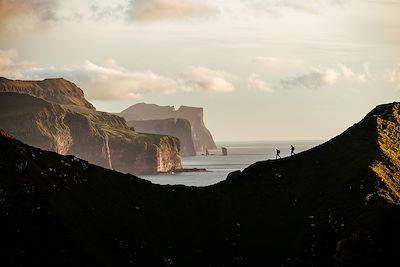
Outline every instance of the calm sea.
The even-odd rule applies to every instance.
[[[182,164],[184,168],[206,168],[208,172],[197,172],[187,173],[167,174],[147,176],[140,176],[157,184],[169,184],[173,185],[180,184],[192,186],[205,186],[213,184],[226,179],[228,173],[238,170],[242,170],[255,162],[270,159],[274,159],[276,154],[275,147],[281,151],[281,156],[285,157],[290,155],[290,145],[294,145],[297,153],[311,148],[324,142],[324,141],[254,141],[250,142],[218,142],[217,147],[226,147],[228,151],[228,156],[222,156],[222,149],[209,150],[210,156],[200,155],[192,157],[188,157],[182,158]]]

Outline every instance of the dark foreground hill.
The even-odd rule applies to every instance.
[[[282,160],[259,162],[240,172],[230,174],[227,180],[212,186],[201,188],[178,186],[159,186],[138,178],[95,166],[71,156],[64,156],[30,147],[4,134],[0,135],[0,265],[30,265],[77,266],[81,265],[132,266],[384,266],[397,260],[400,247],[399,167],[400,127],[399,102],[377,107],[361,121],[340,135],[324,144],[303,153]]]

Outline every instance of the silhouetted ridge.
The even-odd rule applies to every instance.
[[[0,222],[1,243],[4,248],[0,253],[0,262],[4,265],[43,265],[46,260],[55,265],[83,265],[87,262],[95,265],[118,266],[133,265],[144,266],[385,266],[397,261],[400,244],[400,208],[398,204],[399,146],[399,103],[392,103],[379,108],[340,135],[317,147],[287,158],[257,162],[243,171],[231,173],[226,181],[203,188],[155,185],[136,177],[101,168],[74,157],[45,152],[0,135]]]
[[[14,139],[12,136],[12,135],[0,128],[0,136],[5,138]]]

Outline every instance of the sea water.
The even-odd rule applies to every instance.
[[[218,149],[213,150],[209,150],[210,156],[200,155],[189,157],[182,158],[182,164],[183,168],[205,168],[208,172],[195,172],[141,176],[143,178],[149,180],[154,183],[164,185],[168,184],[173,185],[179,184],[191,186],[205,186],[214,184],[226,179],[227,175],[231,172],[238,170],[242,170],[247,167],[256,162],[271,159],[275,159],[276,153],[275,149],[279,149],[281,157],[285,157],[290,156],[290,151],[291,145],[295,146],[295,153],[299,153],[323,143],[325,141],[250,141],[246,142],[217,142]],[[227,157],[222,155],[221,147],[226,147],[228,151]]]

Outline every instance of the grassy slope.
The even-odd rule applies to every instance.
[[[100,112],[95,110],[88,109],[84,107],[69,105],[62,106],[72,112],[78,113],[85,116],[91,121],[100,129],[106,131],[109,135],[117,137],[124,139],[129,142],[136,141],[142,144],[146,142],[155,144],[159,144],[160,140],[167,136],[163,135],[151,134],[143,133],[139,133],[131,130],[125,123],[121,123],[121,120],[116,120],[116,115],[104,112]]]
[[[216,185],[200,188],[177,186],[158,186],[132,176],[121,174],[94,166],[49,152],[40,153],[37,149],[27,147],[23,154],[19,154],[19,142],[0,137],[0,149],[7,152],[0,155],[2,184],[3,191],[18,192],[10,183],[29,181],[35,185],[42,202],[52,213],[51,220],[44,217],[40,223],[54,221],[54,227],[39,229],[39,234],[52,240],[54,246],[32,246],[25,249],[31,260],[42,261],[36,254],[47,253],[59,255],[59,247],[67,247],[67,261],[78,263],[94,261],[109,266],[134,264],[141,266],[226,266],[305,265],[329,266],[335,263],[346,267],[358,264],[377,265],[396,258],[398,249],[400,215],[398,206],[390,203],[384,198],[375,196],[366,202],[366,196],[383,188],[385,184],[378,179],[371,166],[380,162],[391,169],[396,163],[385,159],[381,153],[376,118],[370,116],[343,134],[320,146],[290,158],[256,163],[238,175]],[[20,173],[16,170],[15,163],[27,159],[28,166]],[[32,240],[31,234],[21,236],[30,242],[23,242],[29,245]],[[16,255],[13,264],[24,259]],[[21,210],[21,215],[25,220],[27,215]],[[48,170],[54,168],[56,172]]]
[[[74,105],[62,105],[24,94],[6,92],[0,94],[0,126],[28,144],[54,151],[56,145],[55,140],[59,141],[61,129],[65,135],[69,133],[68,127],[72,129],[73,146],[69,152],[82,157],[102,166],[109,166],[106,156],[101,154],[104,135],[108,137],[111,154],[112,166],[124,172],[137,173],[147,172],[151,173],[156,172],[156,146],[160,147],[160,143],[170,144],[171,149],[177,148],[179,143],[177,138],[170,136],[140,133],[131,130],[126,124],[124,119],[112,114]],[[134,162],[139,155],[149,157],[139,162]],[[82,144],[87,145],[87,152],[81,150]],[[175,157],[176,161],[180,161],[179,157]],[[87,144],[84,140],[89,137]],[[67,119],[63,119],[65,114]],[[167,153],[164,148],[163,152]]]

